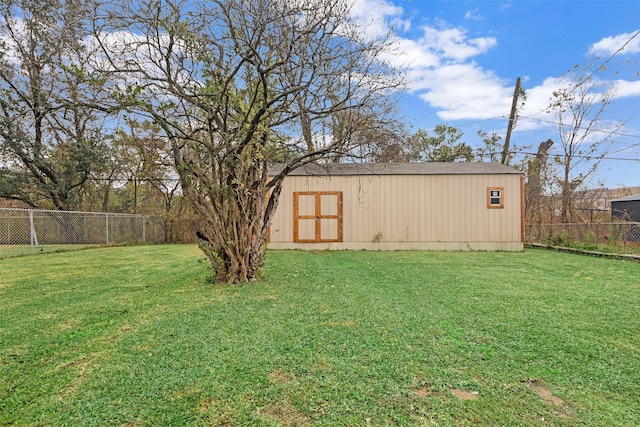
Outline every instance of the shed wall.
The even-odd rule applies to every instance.
[[[628,201],[612,201],[612,218],[617,219],[640,222],[640,200],[632,200]]]
[[[333,249],[389,249],[480,250],[523,250],[521,174],[504,174],[494,175],[484,174],[480,175],[370,175],[318,177],[314,176],[289,176],[285,180],[278,207],[270,229],[270,248]],[[294,243],[293,204],[293,192],[310,192],[343,191],[343,241],[326,243]],[[503,187],[504,209],[490,209],[487,205],[487,191],[489,187]]]

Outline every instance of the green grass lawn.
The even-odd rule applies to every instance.
[[[32,247],[29,245],[0,245],[0,259],[19,256],[43,254],[47,253],[80,250],[100,246],[95,244],[55,244],[51,245],[43,245]]]
[[[261,281],[236,288],[208,285],[207,261],[195,246],[164,245],[105,248],[0,260],[0,425],[61,425],[152,426],[169,425],[364,426],[368,425],[633,426],[640,420],[640,264],[534,249],[520,253],[356,252],[269,252]]]

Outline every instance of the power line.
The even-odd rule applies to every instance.
[[[589,130],[595,132],[599,132],[619,136],[640,139],[640,135],[635,135],[614,131],[610,131],[598,129],[594,129],[583,127],[577,126],[574,128],[578,129]],[[561,125],[561,123],[548,120],[544,119],[540,119],[528,116],[519,116],[520,119],[528,119],[534,121],[541,122],[549,124],[557,125]]]
[[[493,117],[484,119],[480,119],[455,125],[456,126],[450,126],[452,127],[457,129],[475,124],[494,120],[503,119],[506,117],[504,116],[495,116],[497,117]],[[419,129],[425,132],[435,132],[437,128],[434,128],[430,129]],[[446,126],[449,126],[448,124],[444,123],[442,123]]]
[[[493,118],[481,119],[477,120],[460,124],[454,127],[462,127],[471,125],[483,122],[501,119],[505,118],[504,114],[500,116],[492,117]]]
[[[640,143],[635,143],[637,144],[634,144],[620,148],[620,149],[609,152],[608,154],[613,154],[617,153],[622,152],[631,148],[633,148],[639,146],[640,146]]]
[[[576,83],[567,93],[571,93],[591,78],[599,71],[603,70],[608,63],[616,56],[622,51],[623,51],[628,44],[635,38],[640,35],[640,30],[634,34],[618,49],[605,61],[599,66],[591,73]],[[533,115],[537,115],[549,109],[546,107],[533,114]]]
[[[576,89],[579,86],[591,78],[597,72],[601,70],[618,54],[635,38],[640,34],[640,30],[634,34],[617,50],[604,62],[590,74],[575,85],[573,89],[569,91],[569,93]]]
[[[620,161],[627,161],[640,162],[640,158],[628,158],[618,157],[600,156],[596,155],[588,156],[573,155],[570,157],[581,159],[607,160]],[[533,152],[521,151],[512,151],[511,154],[520,154],[536,156],[538,154]],[[556,154],[550,153],[547,155],[554,157],[565,157],[568,155],[562,154]]]

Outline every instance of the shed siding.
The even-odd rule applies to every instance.
[[[428,249],[451,250],[521,250],[523,246],[521,235],[521,176],[517,174],[461,175],[386,175],[332,176],[290,176],[285,179],[278,207],[272,223],[269,248],[332,249]],[[293,243],[293,193],[307,191],[343,191],[343,242],[321,243]],[[487,209],[487,187],[504,187],[504,209]]]
[[[625,220],[637,222],[640,222],[640,200],[629,200],[625,201],[612,201],[611,205],[612,207],[612,218],[618,220]]]

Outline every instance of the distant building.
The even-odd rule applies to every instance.
[[[640,187],[636,187],[608,188],[596,188],[583,191],[578,193],[577,199],[583,206],[580,207],[590,207],[609,211],[611,202],[614,199],[621,198],[640,193]]]
[[[575,212],[578,217],[577,222],[589,222],[608,221],[611,217],[611,204],[612,200],[621,198],[640,193],[640,187],[627,187],[610,189],[605,187],[586,190],[577,193],[575,200]]]
[[[640,222],[640,194],[637,194],[612,200],[611,201],[611,212],[612,220],[624,220],[636,222]]]

